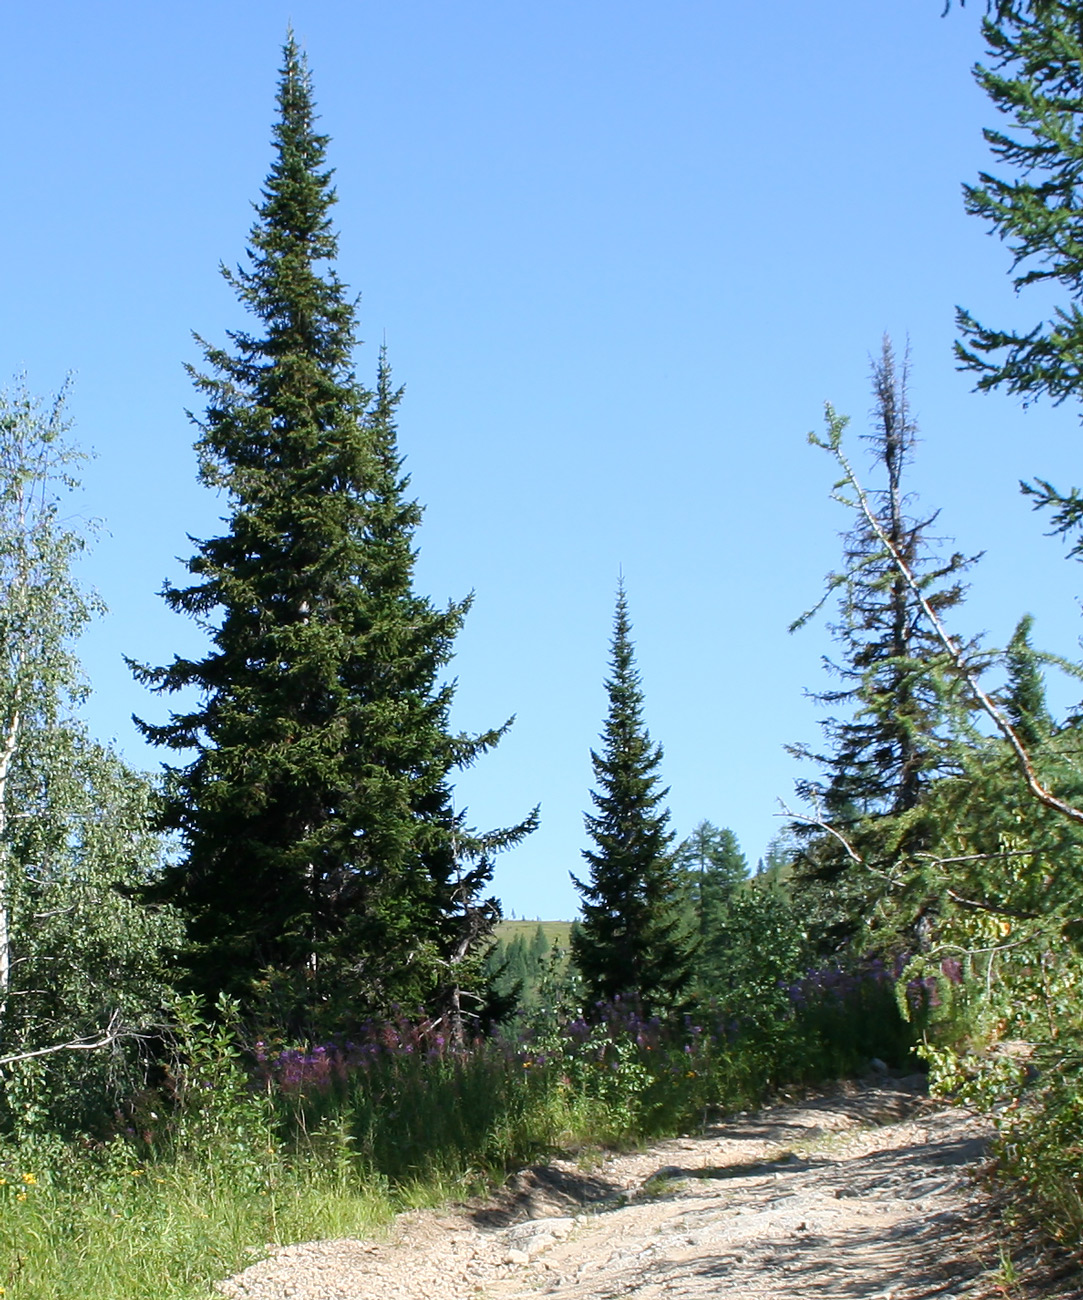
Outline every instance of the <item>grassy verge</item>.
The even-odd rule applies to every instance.
[[[169,1073],[169,1087],[133,1100],[121,1131],[108,1142],[70,1141],[32,1130],[0,1144],[0,1295],[14,1300],[207,1300],[214,1282],[251,1262],[269,1244],[340,1235],[372,1235],[399,1210],[479,1191],[514,1168],[554,1150],[637,1141],[696,1127],[711,1111],[749,1108],[777,1083],[833,1073],[855,1037],[844,1008],[821,1001],[799,1015],[744,1035],[687,1023],[677,1028],[641,1021],[629,1010],[611,1007],[597,1023],[573,1022],[511,1042],[488,1039],[454,1052],[440,1038],[413,1025],[381,1026],[362,1042],[242,1055],[228,1029],[187,1022],[182,1052]],[[849,1036],[831,1047],[831,1026]]]
[[[251,1247],[312,1237],[371,1233],[392,1216],[396,1204],[382,1185],[322,1167],[279,1166],[271,1187],[257,1188],[235,1181],[231,1169],[218,1165],[213,1152],[140,1166],[122,1158],[119,1151],[114,1161],[84,1156],[74,1167],[70,1153],[54,1153],[50,1159],[5,1162],[11,1173],[0,1212],[0,1273],[4,1296],[78,1300],[178,1300],[211,1295],[211,1283],[252,1261]]]

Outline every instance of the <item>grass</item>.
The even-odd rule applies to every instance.
[[[493,935],[494,939],[503,941],[505,945],[509,945],[520,935],[527,943],[533,939],[540,926],[551,948],[558,945],[566,952],[570,945],[570,935],[573,923],[569,921],[544,921],[519,919],[513,920],[504,919],[496,924]]]
[[[268,1243],[283,1244],[315,1238],[379,1233],[397,1211],[445,1203],[490,1186],[512,1169],[555,1149],[600,1148],[681,1128],[700,1103],[703,1077],[673,1072],[668,1054],[641,1049],[651,1072],[629,1051],[615,1061],[599,1060],[593,1046],[576,1062],[514,1052],[496,1043],[483,1044],[464,1058],[390,1052],[375,1065],[317,1078],[313,1069],[290,1087],[254,1090],[238,1059],[222,1052],[220,1040],[183,1082],[183,1106],[155,1131],[102,1145],[42,1138],[0,1148],[0,1295],[15,1300],[207,1300],[215,1282],[251,1263]],[[718,1076],[723,1094],[734,1086]]]
[[[273,1190],[239,1186],[207,1160],[187,1159],[150,1165],[138,1172],[111,1170],[97,1161],[86,1161],[83,1170],[45,1171],[21,1202],[9,1196],[0,1216],[0,1283],[4,1296],[26,1300],[200,1300],[212,1294],[213,1283],[253,1261],[265,1242],[282,1243],[324,1236],[371,1235],[387,1224],[399,1206],[384,1186],[335,1176],[324,1168],[281,1170],[281,1180]]]
[[[710,1113],[751,1108],[782,1072],[801,1078],[830,1062],[816,1018],[806,1034],[795,1019],[777,1039],[733,1040],[721,1026],[668,1029],[621,1005],[593,1026],[579,1021],[512,1043],[491,1038],[460,1054],[419,1025],[381,1025],[366,1042],[243,1057],[226,1025],[187,1021],[183,1049],[171,1068],[169,1093],[131,1100],[129,1127],[108,1142],[61,1138],[35,1130],[0,1142],[0,1297],[19,1300],[209,1300],[216,1282],[251,1263],[268,1245],[347,1235],[373,1237],[401,1210],[437,1205],[498,1183],[507,1172],[555,1150],[589,1152],[691,1130]]]

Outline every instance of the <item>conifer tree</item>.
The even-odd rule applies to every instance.
[[[590,793],[596,812],[585,815],[585,825],[596,847],[582,852],[591,870],[588,884],[572,877],[582,897],[583,918],[572,934],[573,957],[593,998],[609,1000],[617,996],[635,998],[646,1012],[657,1013],[676,1006],[691,977],[689,943],[679,916],[678,874],[670,847],[675,836],[668,827],[669,811],[662,804],[669,790],[658,788],[662,748],[652,744],[643,719],[643,695],[636,665],[623,583],[618,589],[609,678],[606,683],[609,707],[602,738],[602,751],[591,753],[597,788]]]
[[[1029,751],[1035,751],[1052,735],[1054,724],[1046,703],[1045,683],[1029,638],[1034,621],[1031,615],[1025,615],[1018,623],[1005,654],[1008,679],[1003,701],[1004,710],[1014,730]]]
[[[845,537],[843,569],[829,576],[823,602],[838,594],[838,620],[829,626],[842,654],[827,665],[841,684],[814,697],[842,713],[821,723],[829,744],[820,754],[798,745],[792,752],[817,764],[822,775],[799,782],[798,791],[832,830],[813,833],[804,825],[805,850],[797,867],[795,887],[820,925],[819,941],[831,950],[845,943],[874,905],[893,862],[919,848],[928,833],[919,810],[929,786],[952,765],[952,751],[946,732],[944,652],[891,553],[901,557],[920,582],[924,597],[937,615],[958,605],[964,597],[962,574],[973,559],[958,553],[939,558],[929,531],[937,516],[917,518],[908,513],[905,474],[917,437],[907,395],[908,364],[897,365],[889,339],[884,339],[880,358],[873,365],[874,427],[867,437],[885,483],[868,497],[876,526],[859,509],[854,527]],[[830,446],[837,446],[845,421],[829,410]],[[791,630],[803,625],[815,610],[795,622]],[[854,867],[854,851],[867,865]]]
[[[728,827],[719,828],[708,820],[702,820],[679,846],[676,855],[677,864],[704,877],[713,872],[728,889],[734,887],[748,876],[748,865],[734,832]]]
[[[530,942],[529,951],[530,959],[534,966],[535,970],[544,962],[550,951],[551,945],[540,922]]]
[[[674,859],[679,875],[686,929],[696,937],[696,975],[702,975],[704,953],[716,931],[723,925],[728,905],[737,887],[748,875],[747,863],[734,833],[728,828],[717,828],[708,819],[699,823],[677,849]]]
[[[498,908],[480,896],[490,875],[489,853],[525,834],[533,822],[485,837],[471,833],[453,807],[450,774],[494,744],[501,732],[465,737],[448,730],[453,687],[440,682],[469,601],[438,608],[413,592],[413,535],[420,519],[397,449],[394,415],[399,398],[383,355],[375,394],[363,388],[354,375],[355,308],[333,268],[338,243],[329,218],[335,195],[325,160],[328,137],[318,134],[308,67],[291,34],[284,48],[272,164],[250,239],[249,266],[223,273],[258,328],[230,332],[232,350],[204,345],[208,371],[190,373],[207,402],[198,442],[201,481],[226,493],[230,510],[224,535],[200,542],[188,566],[194,583],[164,590],[170,608],[195,618],[212,633],[209,653],[136,673],[159,692],[195,690],[199,702],[161,725],[141,724],[154,743],[196,755],[171,771],[167,824],[180,834],[184,854],[166,878],[164,894],[185,910],[189,940],[184,959],[192,986],[211,998],[224,988],[251,1006],[262,997],[281,1023],[296,1029],[347,1027],[351,1017],[399,1003],[409,1006],[458,981],[464,950],[488,928]]]
[[[975,67],[975,79],[1012,126],[1007,130],[988,129],[983,133],[996,160],[1010,169],[1004,177],[981,172],[978,185],[964,186],[967,212],[987,221],[1012,252],[1015,288],[1057,281],[1069,292],[1070,304],[1056,309],[1052,319],[1022,333],[986,327],[961,308],[957,317],[965,341],[955,349],[963,365],[979,374],[978,387],[983,390],[1004,386],[1011,392],[1049,396],[1056,401],[1079,391],[1083,328],[1079,299],[1083,284],[1083,265],[1078,254],[1083,228],[1078,187],[1083,153],[1080,143],[1083,124],[1083,12],[1078,0],[1049,0],[1041,5],[1011,1],[983,20],[983,32],[992,63]]]
[[[978,184],[963,187],[967,212],[984,219],[1011,250],[1014,288],[1054,284],[1066,295],[1048,318],[1023,331],[986,326],[961,307],[956,314],[961,337],[955,349],[962,368],[976,372],[979,390],[1003,389],[1029,400],[1044,395],[1056,403],[1083,395],[1083,193],[1083,8],[1078,0],[999,0],[982,24],[991,64],[975,66],[975,79],[1010,125],[983,132],[996,160],[1006,171],[998,176],[982,171]],[[1022,486],[1038,507],[1051,508],[1055,532],[1076,537],[1070,553],[1083,559],[1083,495],[1077,487],[1063,492],[1044,479]]]

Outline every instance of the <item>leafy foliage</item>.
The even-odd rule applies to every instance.
[[[164,1086],[135,1098],[126,1126],[108,1143],[0,1140],[0,1283],[10,1300],[161,1300],[196,1300],[225,1274],[252,1262],[252,1245],[338,1236],[367,1236],[399,1210],[467,1194],[557,1147],[635,1140],[685,1131],[716,1106],[731,1111],[756,1105],[770,1082],[819,1078],[840,1059],[822,1031],[838,1021],[836,1010],[853,1002],[849,988],[827,980],[806,985],[804,1007],[791,1003],[791,1032],[770,1042],[733,1038],[716,1019],[668,1024],[643,1017],[625,1002],[603,1006],[592,1022],[572,1017],[526,1039],[488,1038],[457,1049],[433,1022],[386,1021],[363,1026],[355,1041],[299,1048],[258,1044],[245,1053],[235,1033],[237,1006],[222,1002],[211,1021],[192,1003],[181,1005]]]
[[[161,844],[151,828],[151,788],[110,750],[91,741],[76,711],[86,692],[73,644],[98,604],[81,591],[71,571],[85,537],[61,521],[61,504],[78,484],[73,473],[80,456],[67,444],[63,394],[46,408],[21,388],[0,398],[0,1105],[0,1120],[23,1133],[53,1123],[87,1123],[99,1117],[111,1090],[132,1084],[132,1036],[159,1018],[167,983],[162,949],[177,935],[176,921],[167,911],[143,909],[130,896],[160,869]]]
[[[1002,1168],[1025,1181],[1048,1226],[1071,1241],[1078,1217],[1078,1194],[1071,1180],[1072,1160],[1082,1136],[1072,1126],[1078,1113],[1081,1047],[1079,1000],[1083,903],[1079,855],[1083,823],[1083,776],[1079,764],[1079,717],[1057,724],[1046,706],[1040,665],[1053,660],[1032,650],[1029,618],[1021,620],[1006,652],[999,656],[960,642],[946,628],[905,555],[892,545],[840,447],[839,425],[827,444],[845,473],[843,481],[918,602],[917,612],[944,652],[920,666],[943,702],[935,734],[925,737],[947,757],[910,816],[881,817],[872,827],[883,835],[866,836],[864,823],[845,840],[856,869],[875,873],[881,890],[862,913],[861,940],[898,953],[902,966],[900,1006],[923,1035],[922,1051],[930,1062],[934,1086],[1000,1113]],[[977,678],[995,664],[1004,669],[1005,684],[990,694]],[[975,724],[977,706],[997,730],[991,735]],[[1043,1152],[1044,1174],[1036,1178],[1030,1152]],[[844,839],[828,821],[820,822],[824,838]]]
[[[912,988],[919,980],[927,992],[917,1017],[923,1024],[934,1086],[993,1113],[1001,1133],[998,1156],[1001,1172],[1012,1180],[1049,1229],[1071,1247],[1078,1243],[1083,1216],[1079,1185],[1083,1043],[1080,995],[1083,981],[1083,834],[1078,826],[1035,802],[1020,781],[1015,762],[1003,742],[991,740],[973,750],[963,774],[938,788],[932,807],[940,832],[935,853],[913,864],[905,889],[910,908],[918,902],[936,918],[928,951],[912,958],[903,977]],[[1078,724],[1057,727],[1032,753],[1046,779],[1078,803],[1083,795],[1083,775],[1078,764]]]
[[[730,1023],[737,1025],[742,1032],[752,1027],[768,1033],[781,1020],[788,1020],[791,1010],[787,1000],[787,987],[802,976],[809,964],[810,956],[805,930],[790,898],[780,889],[754,881],[744,888],[735,890],[715,916],[697,956],[697,991]]]
[[[746,1029],[753,1024],[766,1025],[777,1013],[788,1014],[784,987],[804,970],[807,955],[804,931],[786,893],[761,879],[748,879],[748,865],[733,831],[702,820],[678,849],[674,860],[682,875],[681,883],[687,930],[696,937],[691,957],[694,974],[692,987],[700,1004],[709,1004],[722,1016]]]

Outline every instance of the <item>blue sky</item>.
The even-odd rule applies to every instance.
[[[1034,612],[1039,645],[1077,655],[1082,572],[1018,495],[1019,478],[1077,482],[1078,414],[973,394],[951,359],[955,303],[996,324],[1035,324],[1044,304],[1012,295],[1004,248],[961,210],[960,185],[988,163],[980,130],[994,115],[968,74],[982,47],[975,8],[940,17],[940,0],[780,0],[762,7],[707,0],[550,0],[544,4],[275,0],[161,5],[11,0],[0,13],[7,64],[2,85],[4,203],[0,207],[0,377],[25,370],[32,389],[50,392],[72,370],[75,436],[96,453],[78,509],[106,526],[84,570],[111,610],[84,639],[92,727],[143,766],[157,761],[138,741],[128,715],[162,716],[163,707],[132,682],[121,655],[159,664],[200,640],[155,594],[197,538],[216,531],[223,504],[196,484],[185,362],[199,361],[192,330],[217,343],[241,317],[215,267],[239,261],[267,164],[278,53],[289,20],[308,52],[338,180],[342,276],[361,296],[360,375],[370,378],[382,338],[406,392],[400,438],[425,515],[417,582],[437,600],[477,593],[456,660],[458,725],[475,729],[518,715],[504,744],[461,778],[458,794],[479,825],[507,824],[541,801],[542,830],[500,864],[497,885],[509,913],[569,918],[577,906],[567,872],[578,871],[617,576],[625,575],[653,737],[663,743],[674,825],[682,835],[702,818],[733,827],[751,860],[761,855],[799,771],[782,746],[815,737],[821,657],[831,649],[822,625],[788,637],[786,625],[817,598],[848,520],[828,499],[832,466],[805,441],[828,399],[864,427],[870,358],[885,330],[913,348],[913,400],[923,435],[910,484],[962,549],[986,552],[956,626],[1002,644],[1021,612]]]

